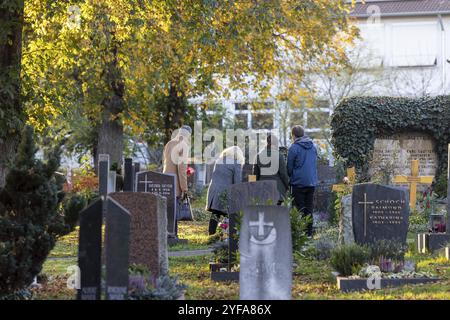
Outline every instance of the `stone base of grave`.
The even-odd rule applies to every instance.
[[[228,268],[228,264],[226,263],[210,263],[209,266],[211,273],[211,280],[219,282],[230,281],[239,281],[239,272],[235,272],[221,271],[220,270],[224,268]]]
[[[186,245],[188,244],[188,240],[186,239],[182,239],[170,237],[168,237],[167,240],[168,246],[182,245]]]
[[[381,279],[378,284],[373,280],[371,281],[366,278],[356,279],[351,279],[344,277],[340,277],[336,277],[338,289],[342,292],[363,291],[367,291],[380,289],[387,288],[398,287],[406,285],[411,285],[431,283],[436,282],[441,280],[438,278],[416,278],[394,279]]]
[[[443,248],[450,243],[450,234],[442,233],[422,233],[417,235],[417,248],[419,253],[432,253]]]

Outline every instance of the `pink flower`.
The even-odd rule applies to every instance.
[[[187,176],[190,176],[194,174],[195,172],[194,168],[188,166],[187,169],[186,174],[187,172]]]
[[[220,227],[225,230],[228,228],[228,224],[227,223],[223,223],[219,225],[221,226]]]

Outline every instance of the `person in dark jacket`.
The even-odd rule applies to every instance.
[[[228,216],[228,192],[231,185],[243,182],[242,181],[242,166],[245,161],[242,150],[238,146],[233,146],[224,150],[216,161],[213,169],[211,181],[208,191],[207,196],[206,210],[211,212],[211,218],[209,224],[209,235],[214,235],[217,231],[218,222],[221,216]]]
[[[277,187],[280,197],[277,205],[281,205],[286,196],[289,185],[289,178],[287,172],[286,159],[282,152],[280,152],[278,140],[275,135],[269,134],[267,137],[267,146],[257,155],[253,169],[253,175],[255,175],[257,180],[273,180],[277,182]],[[277,158],[272,163],[272,156]]]
[[[290,183],[292,195],[294,199],[294,204],[303,216],[310,216],[311,220],[308,226],[307,235],[311,237],[313,233],[312,214],[313,208],[313,201],[315,188],[318,182],[317,173],[317,161],[318,155],[317,150],[313,142],[309,137],[305,135],[303,127],[297,125],[292,128],[292,138],[294,141],[290,147],[288,153],[287,166],[288,174],[290,178]]]

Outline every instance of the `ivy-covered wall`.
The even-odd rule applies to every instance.
[[[435,139],[438,158],[438,168],[436,178],[447,171],[447,146],[450,141],[450,96],[436,96],[438,97],[410,98],[384,97],[356,97],[345,99],[336,107],[331,120],[332,136],[332,143],[336,152],[345,162],[346,166],[355,166],[358,174],[358,180],[363,181],[368,179],[368,166],[372,156],[375,139],[380,136],[413,131],[426,133]]]

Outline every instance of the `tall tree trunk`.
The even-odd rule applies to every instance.
[[[20,78],[21,64],[22,42],[22,36],[24,5],[24,0],[14,0],[14,2],[10,1],[4,2],[0,4],[0,106],[0,187],[4,186],[7,173],[8,162],[13,161],[20,138],[20,131],[23,125],[24,117],[24,112],[21,104],[20,95]]]
[[[118,167],[121,167],[123,161],[124,137],[124,130],[121,115],[125,108],[124,95],[124,83],[121,72],[118,66],[117,54],[118,50],[117,45],[113,45],[110,52],[112,56],[111,62],[107,65],[105,74],[109,90],[108,95],[103,102],[103,112],[101,118],[101,123],[99,131],[97,153],[97,159],[99,154],[109,154],[110,158],[110,165],[117,164]]]
[[[167,98],[165,102],[166,106],[165,121],[165,142],[167,143],[171,138],[172,132],[182,126],[185,122],[185,115],[187,111],[187,100],[184,93],[178,89],[178,87],[174,82],[170,86],[169,96]]]

